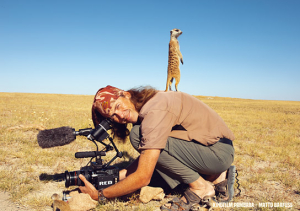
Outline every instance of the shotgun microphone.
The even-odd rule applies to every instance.
[[[53,129],[43,130],[38,133],[37,138],[38,143],[41,148],[49,148],[58,146],[62,146],[68,144],[72,142],[76,139],[76,136],[75,129],[65,126],[63,127],[55,128]]]
[[[75,129],[67,126],[51,129],[43,130],[38,133],[37,138],[38,143],[41,148],[49,148],[58,146],[62,146],[70,143],[74,141],[75,140],[77,135],[84,136],[85,136],[90,140],[102,141],[103,140],[109,137],[109,135],[107,132],[111,127],[111,122],[109,119],[105,119],[101,121],[101,123],[94,129],[90,128],[82,129],[78,130],[80,131],[75,131]]]

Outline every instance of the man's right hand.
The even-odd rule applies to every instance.
[[[98,201],[98,191],[85,177],[81,174],[80,173],[79,178],[84,182],[85,186],[79,186],[79,188],[82,193],[86,193],[90,195],[92,199]]]

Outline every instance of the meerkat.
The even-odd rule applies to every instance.
[[[182,55],[180,51],[179,45],[178,38],[182,33],[182,31],[178,29],[174,29],[170,31],[169,53],[168,60],[168,72],[167,77],[166,90],[167,92],[169,87],[171,91],[171,86],[174,78],[176,80],[175,87],[176,91],[178,91],[178,88],[177,88],[180,81],[180,71],[179,67],[180,65],[180,61],[183,65],[183,59]]]
[[[53,211],[71,211],[70,207],[68,203],[60,199],[59,195],[55,193],[51,196],[51,198],[53,201]]]

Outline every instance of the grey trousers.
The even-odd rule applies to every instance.
[[[234,150],[233,146],[224,143],[218,142],[214,145],[208,146],[203,145],[195,141],[187,141],[171,137],[169,137],[165,148],[162,150],[156,165],[156,170],[160,175],[172,189],[181,183],[189,184],[197,180],[200,176],[200,174],[205,175],[211,175],[221,173],[228,169],[234,160]],[[133,147],[138,150],[141,135],[140,134],[140,125],[135,125],[130,132],[130,140]]]

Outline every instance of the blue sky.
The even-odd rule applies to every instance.
[[[183,57],[184,64],[180,66],[181,72],[181,80],[178,87],[180,91],[195,95],[214,96],[251,99],[276,100],[291,100],[300,101],[300,0],[210,0],[180,1],[172,0],[148,1],[68,0],[0,0],[0,92],[56,93],[93,95],[99,88],[109,84],[126,90],[141,85],[151,85],[160,90],[164,90],[167,76],[168,46],[171,28],[179,28],[184,32],[179,38],[180,47]]]

